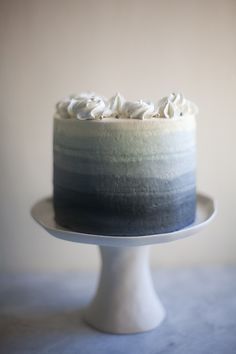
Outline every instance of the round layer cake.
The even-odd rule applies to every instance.
[[[119,94],[108,101],[93,94],[70,97],[58,103],[57,112],[54,118],[54,205],[56,222],[60,225],[79,232],[106,235],[133,236],[145,235],[169,232],[180,229],[192,223],[195,219],[196,203],[196,181],[195,174],[196,168],[195,121],[196,107],[181,95],[173,94],[160,100],[157,105],[144,101],[126,102]]]

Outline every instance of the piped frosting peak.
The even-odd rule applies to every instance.
[[[103,119],[110,117],[132,119],[139,119],[141,120],[155,118],[179,118],[185,115],[195,115],[198,113],[198,109],[195,104],[184,97],[182,93],[172,93],[168,96],[164,97],[155,104],[151,102],[142,100],[132,101],[127,101],[119,92],[108,100],[106,98],[99,96],[94,93],[83,93],[78,96],[74,95],[66,97],[56,104],[56,115],[61,118],[66,119],[90,120]]]
[[[125,118],[136,119],[146,119],[153,118],[154,114],[154,105],[152,102],[148,102],[141,100],[137,100],[139,101],[130,102],[128,101],[124,104],[123,109],[123,114]]]
[[[119,117],[123,112],[123,107],[125,103],[125,99],[124,98],[120,93],[116,93],[114,96],[109,99],[108,104],[109,108],[111,112],[111,115],[116,117],[119,118]]]
[[[177,118],[184,115],[195,115],[198,113],[198,109],[196,105],[192,102],[188,100],[184,97],[182,93],[172,93],[168,96],[164,97],[159,101],[158,101],[156,109],[156,116],[162,118]]]

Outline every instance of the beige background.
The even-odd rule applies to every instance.
[[[169,266],[236,263],[236,214],[235,189],[236,171],[235,162],[236,106],[235,96],[236,86],[236,0],[192,1],[115,1],[7,0],[1,2],[1,41],[0,148],[1,165],[0,180],[0,253],[0,264],[2,272],[23,271],[50,271],[97,267],[99,259],[96,247],[69,243],[52,238],[32,221],[28,210],[37,199],[52,194],[52,117],[56,101],[69,93],[91,90],[109,96],[118,90],[130,99],[145,98],[156,100],[174,90],[182,90],[187,97],[195,101],[201,110],[198,119],[198,189],[212,195],[218,200],[219,212],[216,221],[205,231],[195,237],[170,244],[152,246],[152,265]]]

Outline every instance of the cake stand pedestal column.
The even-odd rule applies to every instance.
[[[102,264],[100,278],[96,294],[92,302],[85,312],[85,319],[89,324],[98,329],[106,332],[121,333],[132,333],[146,331],[154,328],[161,323],[165,315],[165,311],[156,294],[150,272],[149,263],[149,246],[135,247],[110,247],[100,246]]]
[[[92,302],[85,311],[85,320],[92,326],[102,331],[114,333],[134,333],[147,331],[159,325],[165,316],[165,312],[155,292],[152,281],[149,266],[149,245],[160,243],[175,241],[195,234],[205,228],[214,217],[216,210],[213,199],[205,195],[197,193],[197,209],[195,221],[192,225],[180,230],[168,233],[151,235],[137,236],[118,236],[87,234],[66,229],[56,224],[54,216],[53,202],[51,198],[46,198],[36,203],[32,208],[31,213],[36,222],[40,224],[46,231],[55,237],[68,241],[98,245],[100,248],[102,263],[100,278],[96,294]]]

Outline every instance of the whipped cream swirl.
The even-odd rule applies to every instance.
[[[182,93],[171,93],[169,96],[163,97],[155,106],[154,103],[142,100],[134,101],[126,101],[122,95],[118,93],[108,100],[106,98],[99,96],[94,93],[83,93],[78,96],[74,95],[66,97],[56,104],[56,115],[64,119],[71,118],[82,120],[92,120],[113,117],[118,118],[137,119],[141,120],[155,118],[169,118],[174,119],[186,115],[195,115],[198,113],[198,109],[195,104],[184,97]]]
[[[90,120],[99,119],[101,118],[104,111],[105,111],[106,105],[104,101],[100,96],[96,96],[95,94],[89,94],[85,93],[71,99],[70,103],[67,108],[68,113],[72,118],[74,117],[80,120]]]
[[[74,95],[70,95],[70,96],[64,98],[56,104],[56,114],[60,116],[60,117],[65,119],[70,117],[68,113],[68,106],[69,106],[71,101],[74,97]]]
[[[117,118],[122,114],[123,110],[123,108],[125,101],[124,97],[119,93],[117,93],[113,97],[112,96],[108,102],[108,110],[110,111],[111,115]]]
[[[129,102],[129,101],[124,104],[123,107],[122,112],[124,116],[124,117],[132,119],[141,119],[141,120],[145,119],[149,119],[153,117],[154,111],[154,105],[152,102],[148,102],[141,100],[137,100],[139,101]]]
[[[154,114],[158,117],[163,118],[177,118],[184,115],[194,115],[198,113],[198,109],[196,105],[192,102],[188,100],[184,97],[182,93],[171,93],[170,95],[163,98],[157,103],[156,114]]]

